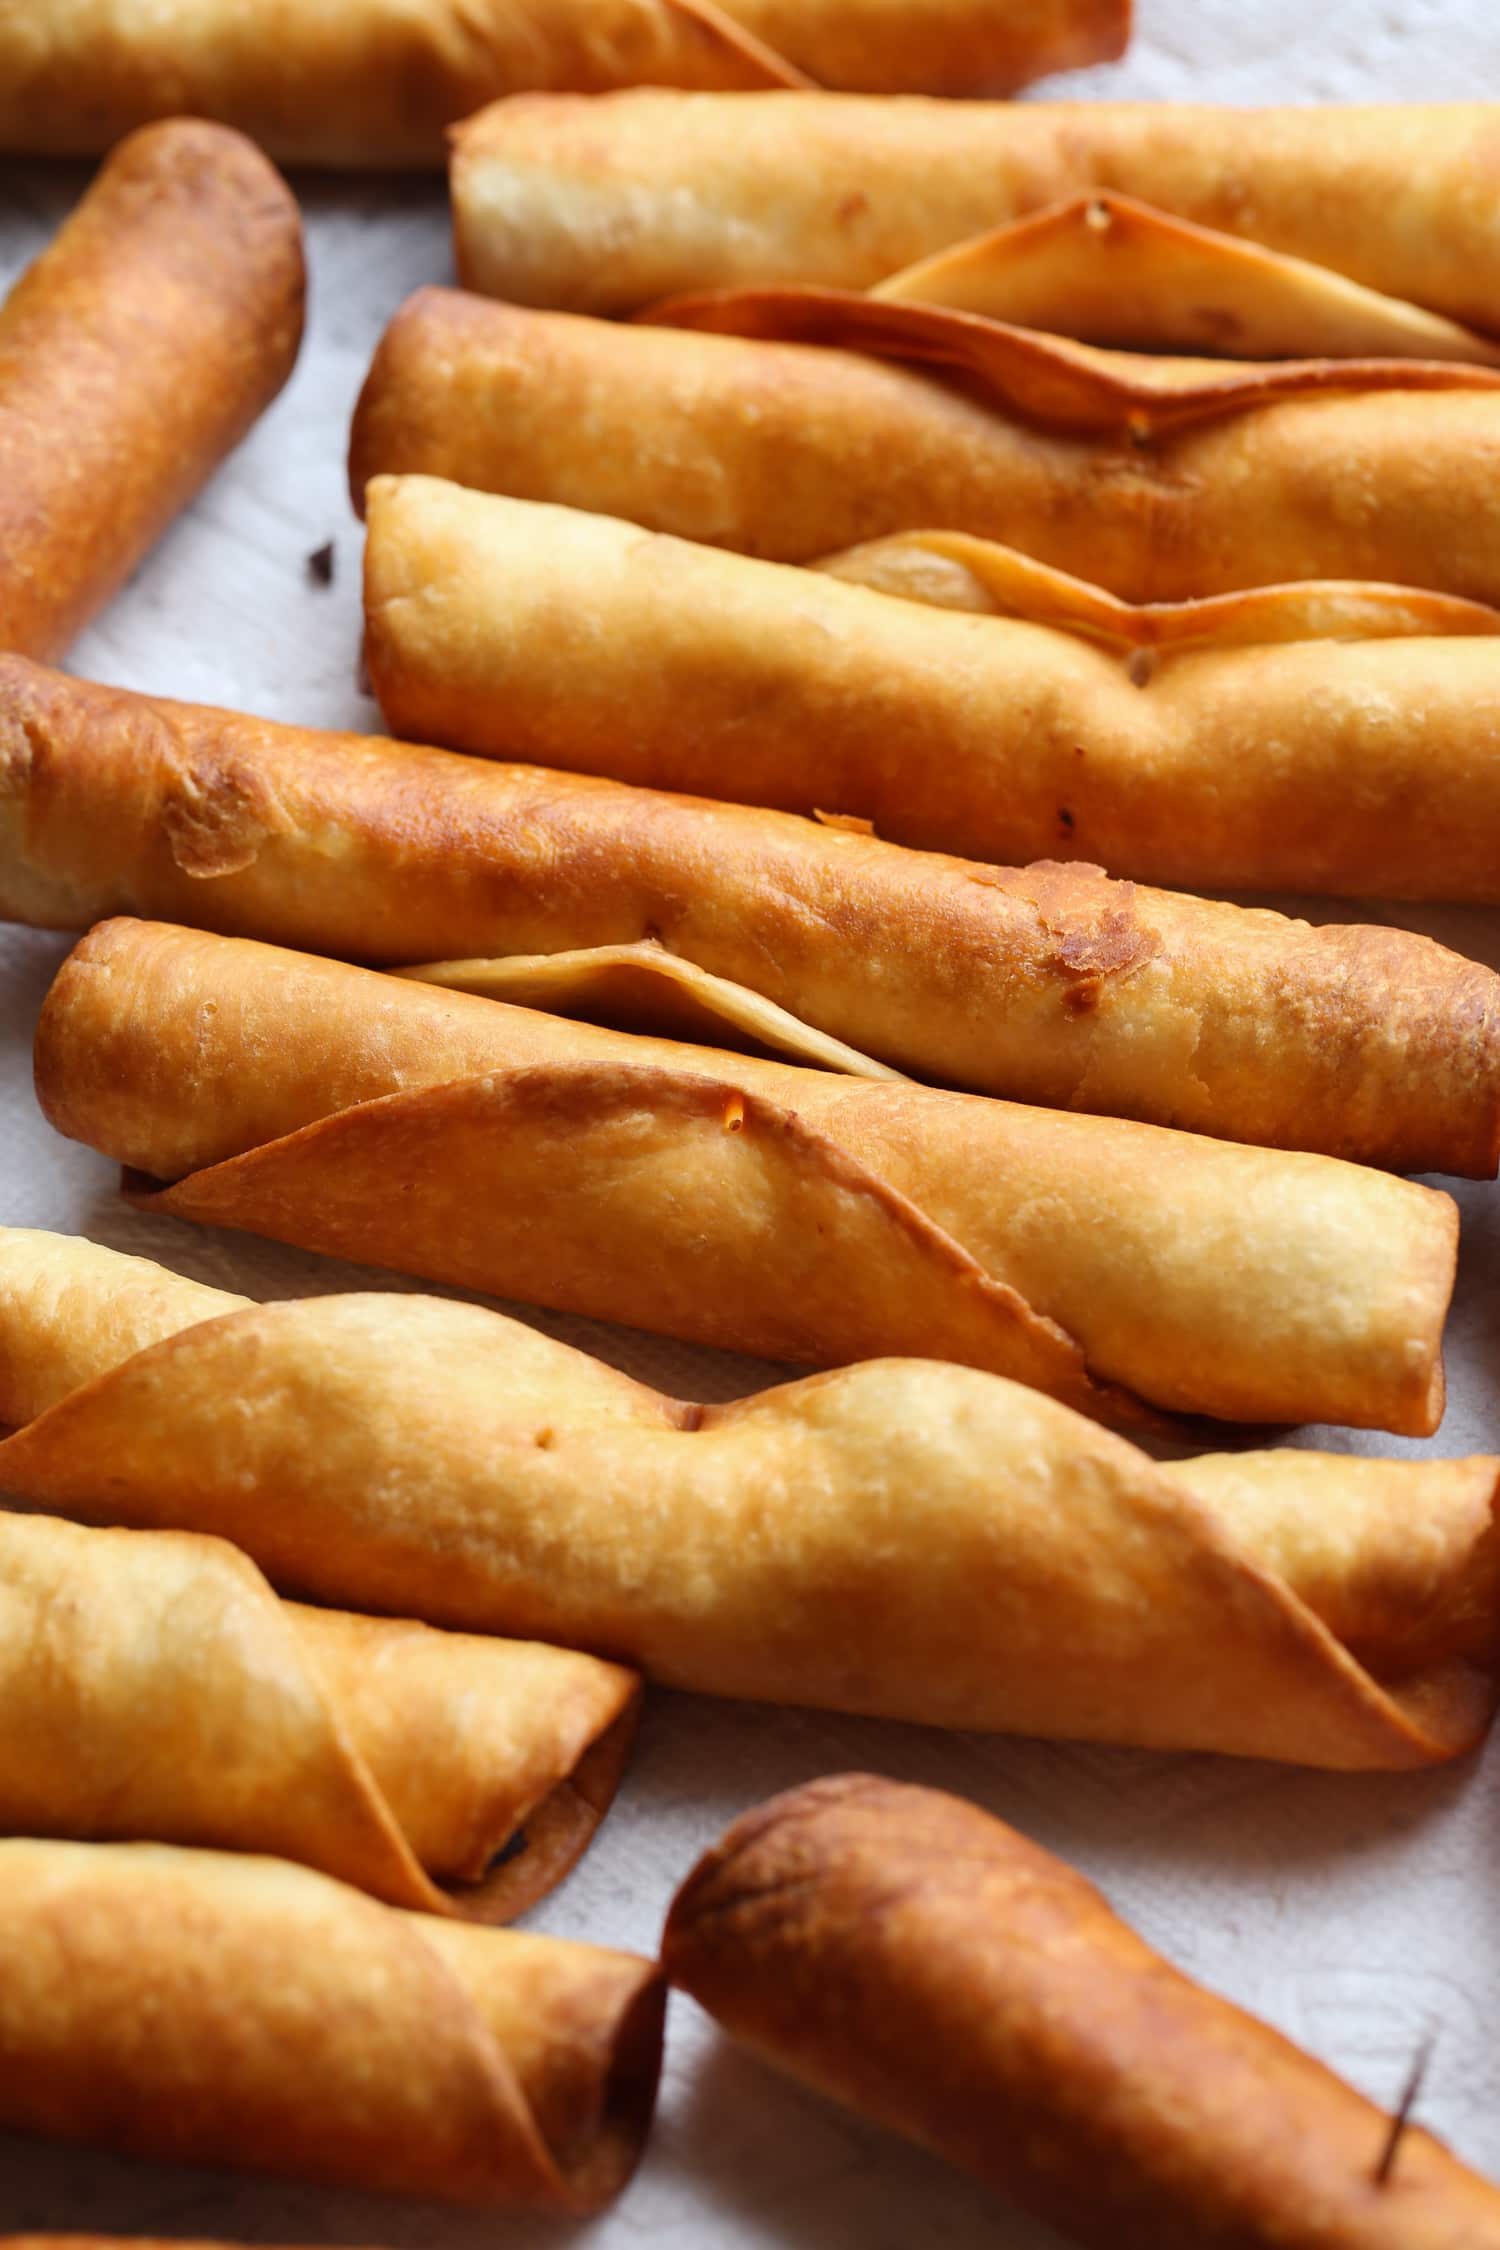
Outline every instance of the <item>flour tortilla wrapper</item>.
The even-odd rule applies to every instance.
[[[870,294],[879,299],[947,307],[1124,351],[1224,354],[1239,360],[1410,358],[1500,364],[1500,348],[1473,330],[1347,279],[1333,270],[1173,216],[1135,198],[1096,188],[926,258],[878,283]]]
[[[953,529],[1004,542],[1132,600],[1176,600],[1308,577],[1391,580],[1500,604],[1500,394],[1491,371],[1394,362],[1199,367],[1189,389],[1173,362],[1132,360],[932,308],[809,290],[727,292],[660,310],[651,324],[624,324],[502,305],[459,290],[419,289],[395,315],[373,358],[351,430],[350,485],[359,512],[373,475],[420,473],[519,498],[555,502],[771,560],[804,562],[895,531]],[[1349,509],[1350,491],[1371,495],[1371,505]]]
[[[0,18],[0,149],[50,155],[94,155],[131,128],[180,111],[237,126],[286,163],[345,168],[440,168],[445,156],[445,128],[493,99],[547,89],[592,93],[639,84],[734,91],[831,85],[876,93],[1004,94],[1047,72],[1116,58],[1129,37],[1130,0],[550,0],[544,9],[515,0],[285,0],[247,12],[235,0],[49,0],[46,6],[11,5]]]
[[[1446,1194],[1326,1157],[1259,1150],[1125,1121],[1080,1117],[898,1083],[878,1083],[603,1030],[270,947],[119,920],[91,932],[59,971],[37,1030],[37,1093],[53,1125],[131,1168],[144,1205],[522,1299],[783,1360],[824,1363],[909,1352],[995,1369],[1111,1419],[1153,1408],[1262,1421],[1341,1421],[1429,1434],[1442,1415],[1441,1333],[1453,1282],[1457,1218]]]
[[[646,532],[623,522],[406,476],[372,481],[365,584],[367,657],[374,687],[393,731],[462,748],[775,807],[854,814],[893,842],[1003,861],[1074,852],[1122,877],[1211,888],[1500,902],[1500,775],[1491,716],[1500,692],[1500,612],[1407,588],[1311,585],[1132,611],[1035,567],[1003,566],[1025,615],[976,616]]]
[[[0,1827],[12,1832],[117,1840],[148,1839],[272,1853],[318,1867],[399,1906],[507,1920],[543,1896],[583,1852],[609,1805],[633,1736],[639,1689],[632,1675],[584,1656],[280,1603],[251,1564],[217,1539],[78,1528],[39,1517],[0,1514],[0,1673],[9,1721],[0,1755]],[[203,1307],[199,1286],[93,1245],[11,1229],[0,1231],[0,1282],[12,1344],[0,1382],[0,1421],[26,1423],[107,1367],[192,1322],[228,1316]],[[120,1295],[139,1313],[150,1296],[153,1320],[120,1322]]]
[[[459,275],[466,285],[515,302],[581,311],[630,312],[681,292],[786,281],[865,290],[926,259],[1091,190],[1115,191],[1176,217],[1308,262],[1492,338],[1500,333],[1500,251],[1492,184],[1500,163],[1500,108],[1491,103],[1243,110],[1169,103],[946,104],[914,97],[876,101],[845,93],[721,95],[641,88],[590,102],[564,95],[485,109],[455,135],[452,176]]]
[[[1368,2250],[1490,2250],[1500,2242],[1500,2195],[1417,2124],[1402,2129],[1387,2178],[1380,2171],[1395,2121],[1275,2030],[1191,1981],[1148,1947],[1080,1874],[981,1809],[945,1794],[861,1774],[819,1779],[744,1814],[699,1862],[672,1903],[663,1944],[667,1972],[734,2036],[806,2084],[945,2157],[1090,2250]]]
[[[188,1304],[182,1329],[134,1352],[83,1307],[78,1326],[96,1342],[91,1377],[0,1445],[0,1489],[61,1514],[149,1528],[72,1538],[149,1546],[171,1525],[236,1541],[284,1591],[422,1615],[465,1633],[511,1631],[628,1660],[673,1687],[937,1724],[1263,1756],[1341,1768],[1421,1766],[1471,1749],[1494,1710],[1500,1579],[1496,1460],[1397,1462],[1286,1451],[1201,1458],[1164,1467],[1047,1398],[985,1373],[923,1360],[880,1360],[713,1408],[672,1400],[491,1310],[418,1297],[368,1294],[268,1305],[205,1321]],[[0,1292],[0,1351],[23,1378],[50,1365],[50,1317],[36,1287]],[[56,1263],[69,1271],[84,1252],[51,1237]]]
[[[1087,1109],[1410,1170],[1494,1174],[1500,1132],[1500,987],[1493,973],[1400,929],[1324,927],[1112,881],[1077,863],[1006,869],[906,851],[836,822],[801,819],[113,692],[0,656],[0,915],[73,930],[120,912],[147,914],[390,966],[522,1005],[709,1044],[749,1044],[791,1060],[873,1077],[907,1074],[1048,1106]]]
[[[519,2202],[582,2214],[610,2200],[634,2169],[650,2120],[659,2065],[664,1992],[654,1966],[627,1953],[392,1909],[309,1869],[269,1858],[148,1845],[0,1840],[0,2120],[9,2128],[182,2163],[234,2165],[341,2186],[480,2204]]]
[[[15,284],[0,311],[0,648],[56,656],[115,592],[281,389],[296,359],[303,327],[305,272],[298,206],[283,180],[247,140],[216,125],[180,118],[137,133],[116,148],[56,238]],[[18,31],[25,10],[5,12]]]

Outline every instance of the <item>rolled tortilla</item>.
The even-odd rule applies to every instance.
[[[348,736],[328,735],[102,689],[0,656],[0,914],[73,929],[127,911],[385,964],[512,1003],[712,1044],[741,1044],[860,1076],[914,1075],[1038,1104],[1119,1114],[1267,1145],[1294,1146],[1405,1170],[1493,1175],[1500,1150],[1500,986],[1492,973],[1399,929],[1323,927],[1111,881],[1083,865],[995,868],[905,851],[848,828]]]
[[[1217,888],[1500,902],[1500,776],[1491,715],[1500,687],[1496,612],[1396,588],[1283,588],[1198,605],[1134,611],[997,557],[989,575],[1019,587],[1025,616],[948,615],[937,605],[650,534],[621,522],[410,477],[373,480],[366,564],[367,654],[372,681],[392,729],[428,741],[786,809],[857,814],[890,840],[982,858],[1029,859],[1064,849],[1138,880]],[[966,569],[972,601],[990,599],[973,568]]]
[[[1276,1757],[1338,1768],[1429,1764],[1472,1748],[1494,1710],[1500,1597],[1496,1459],[1399,1463],[1291,1451],[1205,1457],[1164,1468],[1056,1404],[993,1376],[925,1361],[880,1361],[707,1409],[667,1398],[495,1312],[423,1298],[370,1294],[250,1308],[206,1323],[186,1304],[182,1329],[133,1355],[82,1305],[77,1325],[97,1343],[91,1378],[0,1446],[0,1490],[84,1520],[187,1526],[239,1542],[281,1588],[377,1610],[399,1607],[468,1631],[514,1631],[625,1657],[677,1688],[934,1723]],[[0,1351],[22,1373],[49,1360],[49,1321],[34,1288],[0,1288]],[[68,1268],[88,1253],[53,1237],[52,1256]],[[93,1272],[99,1312],[110,1275]]]
[[[1119,56],[1128,38],[1131,0],[551,0],[545,9],[506,0],[274,0],[248,16],[229,0],[50,0],[46,8],[11,7],[0,18],[0,147],[44,154],[93,154],[133,126],[182,110],[238,126],[287,163],[363,167],[440,167],[446,127],[495,97],[542,89],[599,91],[642,83],[705,89],[754,89],[828,84],[868,92],[1007,93],[1041,74]]]
[[[805,2083],[940,2154],[1092,2250],[1330,2250],[1478,2250],[1500,2244],[1500,2195],[1419,2126],[1402,2131],[1387,2164],[1394,2120],[1271,2028],[1192,1982],[1151,1950],[1079,1873],[977,1807],[936,1791],[844,1774],[784,1794],[741,1817],[689,1875],[671,1906],[663,1946],[666,1971],[732,2034]]]
[[[282,387],[295,361],[302,333],[305,275],[298,208],[284,182],[250,143],[220,126],[179,119],[139,132],[117,147],[54,242],[22,276],[0,311],[0,647],[46,658],[57,654],[116,590]],[[8,10],[5,19],[19,34],[26,11]],[[0,104],[13,83],[0,59]]]
[[[875,101],[850,93],[723,95],[638,88],[594,103],[566,94],[483,110],[454,136],[453,185],[459,273],[465,284],[520,303],[599,312],[632,311],[679,292],[782,280],[865,290],[907,267],[1087,190],[1110,190],[1315,265],[1493,337],[1500,329],[1500,235],[1487,185],[1500,152],[1500,109],[1491,103],[1245,110],[1163,103],[1066,103],[950,106],[917,98]]]
[[[1253,1420],[1335,1420],[1428,1434],[1442,1415],[1441,1332],[1453,1278],[1457,1214],[1447,1195],[1327,1158],[1257,1150],[1148,1126],[1025,1108],[903,1083],[880,1084],[597,1029],[271,947],[120,920],[92,931],[59,971],[37,1030],[36,1087],[53,1125],[134,1169],[142,1206],[773,1358],[827,1363],[895,1352],[949,1358],[1016,1376],[1099,1415],[1130,1415],[1130,1392],[1155,1407]]]
[[[905,348],[903,336],[868,337],[869,301],[846,301],[822,329],[823,347],[755,335],[616,324],[501,305],[460,291],[423,288],[398,311],[378,347],[353,420],[349,481],[359,512],[372,475],[421,473],[524,499],[556,502],[777,561],[804,562],[894,531],[954,528],[1008,543],[1131,600],[1176,600],[1307,577],[1391,580],[1500,604],[1500,397],[1488,375],[1466,387],[1420,388],[1427,371],[1366,367],[1301,369],[1299,390],[1283,370],[1217,369],[1202,381],[1202,412],[1183,426],[1158,429],[1137,369],[1094,366],[1088,394],[1070,393],[1056,421],[1030,375],[1046,341],[1016,342],[1004,367],[991,356],[984,384],[942,380],[938,370],[880,355]]]
[[[272,1859],[143,1845],[2,1840],[0,1850],[0,2120],[9,2128],[180,2162],[234,2165],[345,2186],[480,2204],[515,2201],[586,2213],[617,2194],[637,2162],[655,2099],[664,1997],[658,1971],[634,1956],[561,1940],[485,1929],[385,1907],[319,1873]]]
[[[584,1850],[611,1800],[633,1733],[639,1691],[630,1673],[555,1649],[435,1633],[423,1626],[282,1605],[246,1558],[216,1539],[105,1530],[86,1532],[40,1517],[0,1516],[0,1681],[9,1718],[0,1757],[0,1821],[8,1832],[126,1840],[141,1838],[274,1853],[318,1867],[396,1905],[499,1921],[522,1911],[553,1886]],[[25,1343],[6,1365],[5,1420],[26,1423],[104,1368],[207,1314],[194,1284],[89,1244],[0,1230],[0,1279],[11,1328]],[[111,1295],[118,1288],[154,1302],[156,1332],[122,1329]],[[58,1330],[66,1328],[67,1389],[59,1389]]]

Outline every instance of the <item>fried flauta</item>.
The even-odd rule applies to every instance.
[[[966,104],[960,109],[924,99],[870,100],[848,93],[724,95],[639,88],[592,103],[566,94],[485,109],[454,136],[453,185],[459,273],[468,285],[520,303],[603,312],[634,311],[679,292],[767,282],[804,282],[867,290],[905,269],[1090,190],[1113,190],[1168,214],[1302,260],[1492,338],[1500,331],[1500,255],[1486,183],[1500,157],[1500,109],[1489,103],[1241,110],[1162,103]]]
[[[177,111],[219,119],[251,135],[283,161],[328,166],[437,168],[445,158],[445,128],[497,97],[552,88],[590,93],[640,84],[728,90],[830,86],[871,93],[1004,94],[1044,73],[1116,58],[1129,37],[1130,0],[549,0],[545,9],[510,0],[284,0],[247,12],[230,0],[55,0],[47,6],[0,9],[0,148],[46,154],[93,154],[136,125]]]
[[[693,328],[623,325],[503,305],[455,290],[423,288],[397,313],[377,349],[353,423],[349,480],[358,510],[372,475],[422,473],[525,499],[557,502],[773,560],[807,562],[868,539],[908,530],[954,529],[1005,542],[1133,600],[1176,600],[1308,577],[1390,580],[1500,603],[1500,393],[1491,374],[1368,365],[1200,369],[1195,392],[1153,390],[1140,365],[992,326],[983,366],[961,380],[944,378],[930,335],[938,317],[908,305],[893,329],[889,308],[859,297],[823,305],[814,339],[781,341],[776,330],[804,333],[813,311],[804,292],[746,293],[676,310]],[[968,338],[978,323],[945,317],[941,325]]]
[[[0,2117],[5,2127],[177,2162],[238,2166],[366,2190],[386,2190],[473,2204],[517,2201],[580,2213],[617,2194],[637,2162],[654,2106],[664,1995],[656,1968],[631,1954],[396,1910],[311,1870],[274,1859],[149,1845],[6,1840],[0,1842]]]
[[[1209,888],[1500,902],[1500,775],[1491,714],[1500,690],[1500,611],[1401,588],[1319,584],[1139,610],[962,535],[910,535],[896,599],[895,542],[838,567],[863,585],[655,535],[620,521],[408,477],[372,481],[366,567],[367,655],[372,682],[392,729],[430,742],[796,811],[827,810],[868,819],[880,836],[921,848],[1015,861],[1074,852],[1122,877]]]
[[[1420,1171],[1494,1175],[1500,1138],[1500,983],[1490,971],[1397,928],[1328,927],[1115,882],[1080,864],[1003,869],[907,851],[845,827],[358,737],[324,734],[103,689],[0,655],[0,914],[74,930],[128,911],[392,966],[517,1004],[718,1045],[741,1044],[864,1077],[911,1073],[946,1085]]]
[[[300,222],[292,194],[263,156],[237,133],[194,120],[177,120],[139,132],[117,147],[53,243],[21,277],[0,310],[0,646],[41,657],[55,656],[112,595],[285,383],[301,341],[305,279]],[[23,10],[7,10],[0,24],[21,33]]]
[[[1081,1874],[976,1806],[939,1792],[857,1774],[828,1777],[773,1799],[737,1820],[682,1884],[669,1914],[663,1948],[666,1971],[734,2036],[798,2079],[953,2162],[1091,2250],[1494,2250],[1500,2243],[1500,2195],[1419,2126],[1406,2127],[1388,2160],[1392,2118],[1276,2031],[1190,1980],[1147,1946]]]
[[[59,971],[37,1029],[36,1088],[52,1124],[129,1167],[142,1205],[480,1289],[783,1360],[824,1364],[908,1352],[996,1369],[1110,1418],[1151,1406],[1248,1420],[1345,1422],[1429,1434],[1442,1414],[1441,1335],[1453,1279],[1457,1217],[1446,1194],[1326,1157],[1259,1150],[1135,1123],[1032,1109],[900,1082],[879,1083],[599,1029],[329,961],[161,925],[116,921],[93,930]]]
[[[270,1853],[313,1865],[396,1905],[499,1921],[542,1897],[586,1847],[612,1796],[634,1731],[638,1687],[629,1672],[551,1648],[433,1632],[425,1626],[281,1604],[246,1557],[217,1539],[174,1533],[81,1529],[40,1516],[0,1515],[0,1686],[8,1718],[0,1753],[0,1831],[95,1840],[148,1839]],[[206,1312],[198,1285],[88,1244],[0,1229],[0,1295],[16,1350],[5,1362],[0,1418],[24,1425],[105,1368],[187,1325],[249,1307],[239,1298]],[[138,1309],[151,1298],[153,1321],[123,1326],[111,1297],[117,1289]]]
[[[1484,1733],[1495,1704],[1500,1595],[1496,1459],[1399,1462],[1291,1451],[1199,1458],[1165,1467],[1040,1394],[976,1371],[919,1359],[872,1362],[716,1407],[676,1401],[493,1311],[423,1297],[368,1294],[255,1306],[209,1321],[184,1300],[180,1330],[132,1353],[109,1323],[107,1257],[59,1238],[37,1237],[29,1284],[0,1288],[0,1359],[47,1390],[52,1325],[42,1289],[48,1257],[75,1279],[72,1322],[92,1356],[88,1378],[0,1445],[0,1490],[68,1516],[148,1527],[72,1539],[162,1545],[154,1526],[182,1526],[237,1542],[285,1592],[420,1615],[465,1632],[516,1632],[629,1660],[675,1688],[937,1724],[1263,1756],[1334,1768],[1410,1768],[1462,1755]]]

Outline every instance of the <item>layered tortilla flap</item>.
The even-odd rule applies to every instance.
[[[1413,304],[1363,286],[1332,269],[1193,222],[1108,189],[1094,189],[955,245],[890,275],[869,292],[879,300],[936,306],[1119,350],[1197,353],[1245,359],[1411,359],[1500,365],[1500,348],[1474,331]]]
[[[708,291],[667,299],[638,317],[656,324],[757,339],[829,346],[935,370],[961,381],[975,396],[1022,422],[1076,435],[1128,435],[1140,445],[1175,429],[1213,421],[1278,399],[1344,392],[1491,389],[1500,383],[1500,371],[1454,361],[1389,358],[1311,358],[1255,364],[1191,358],[1150,358],[1113,351],[957,310],[810,285],[787,284]]]

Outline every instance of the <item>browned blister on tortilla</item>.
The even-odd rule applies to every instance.
[[[422,1617],[462,1633],[517,1633],[633,1663],[675,1688],[953,1726],[1274,1757],[1337,1768],[1422,1766],[1463,1754],[1484,1732],[1495,1704],[1499,1582],[1495,1459],[1399,1462],[1291,1451],[1201,1457],[1164,1467],[1034,1389],[931,1358],[881,1359],[710,1408],[666,1397],[493,1311],[419,1297],[365,1294],[256,1307],[209,1319],[184,1298],[180,1327],[132,1350],[108,1314],[108,1255],[59,1238],[0,1235],[0,1354],[26,1395],[53,1396],[56,1316],[46,1274],[73,1275],[73,1374],[85,1378],[0,1445],[0,1490],[56,1514],[137,1527],[108,1537],[149,1550],[166,1527],[242,1546],[282,1592]],[[730,1094],[719,1130],[744,1135],[755,1097]],[[172,1317],[175,1277],[159,1276],[161,1321]],[[346,1622],[373,1644],[383,1628],[370,1616]],[[53,1538],[110,1543],[54,1524]]]
[[[1041,74],[1118,57],[1129,34],[1130,0],[654,0],[550,0],[544,9],[516,0],[361,0],[263,0],[250,14],[230,0],[69,0],[67,7],[11,7],[0,20],[0,148],[48,154],[95,154],[131,128],[179,111],[217,119],[249,134],[284,162],[354,168],[438,168],[444,160],[446,128],[497,97],[562,89],[594,94],[636,84],[724,90],[788,89],[824,84],[874,92],[918,90],[934,94],[1006,94]]]
[[[299,215],[290,190],[255,147],[221,126],[181,118],[143,130],[118,146],[52,244],[21,277],[0,311],[0,648],[54,657],[113,594],[286,382],[302,335],[305,276]]]
[[[843,1774],[788,1792],[740,1818],[691,1873],[674,1900],[663,1941],[666,1971],[735,2036],[802,2081],[947,2158],[1092,2250],[1370,2250],[1474,2250],[1500,2243],[1500,2195],[1418,2125],[1401,2132],[1386,2170],[1393,2120],[1278,2032],[1191,1981],[1147,1946],[1082,1875],[977,1807],[936,1791]]]
[[[0,656],[0,915],[72,929],[128,911],[404,968],[431,981],[630,1030],[752,1049],[861,1076],[902,1076],[1417,1171],[1493,1174],[1500,1145],[1500,980],[1428,940],[1388,926],[1326,927],[1107,879],[1095,867],[1053,860],[1013,869],[907,851],[872,836],[854,816],[821,814],[815,821],[128,695]],[[852,554],[845,568],[939,572],[983,603],[1004,589],[986,549],[984,582],[931,538]],[[1106,639],[1118,622],[1093,590],[1026,579],[1013,599],[1051,590]]]
[[[883,1352],[934,1350],[1035,1383],[1109,1418],[1152,1407],[1254,1420],[1327,1420],[1430,1433],[1442,1414],[1441,1333],[1453,1279],[1457,1214],[1447,1195],[1330,1158],[1281,1152],[629,1036],[274,948],[120,920],[95,929],[59,972],[38,1027],[37,1091],[52,1123],[128,1166],[145,1205],[459,1283],[751,1352],[828,1364]]]
[[[349,481],[359,510],[371,476],[412,473],[633,520],[654,530],[793,563],[897,532],[953,529],[1008,543],[1133,601],[1181,599],[1305,578],[1393,581],[1500,604],[1500,390],[1489,368],[1393,360],[1262,364],[1141,359],[926,306],[799,288],[733,290],[653,309],[646,323],[622,324],[501,304],[453,290],[423,288],[396,314],[377,350],[353,421]]]
[[[307,1868],[269,1858],[159,1846],[11,1840],[0,1843],[0,2118],[10,2128],[177,2162],[234,2165],[346,2187],[413,2194],[474,2205],[516,2202],[581,2214],[617,2194],[637,2162],[655,2102],[664,1996],[654,1965],[629,1954],[393,1909]]]

